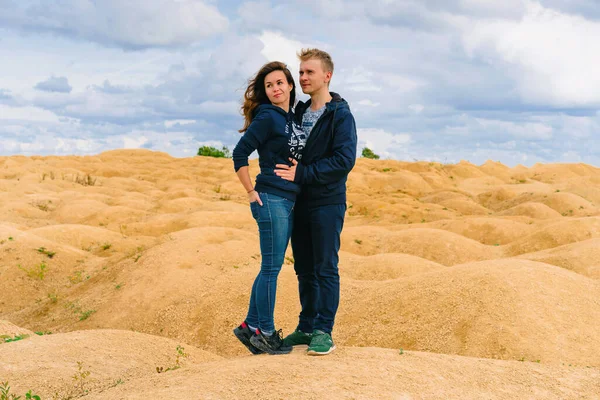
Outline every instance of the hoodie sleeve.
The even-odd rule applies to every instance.
[[[356,160],[357,144],[357,138],[355,120],[349,111],[339,120],[334,131],[334,139],[332,145],[332,156],[321,159],[313,163],[306,165],[299,163],[296,168],[296,173],[294,182],[302,184],[330,184],[338,181],[343,178],[350,172],[354,165]]]
[[[248,160],[249,157],[252,152],[260,147],[268,138],[271,132],[272,118],[268,110],[261,110],[253,119],[247,130],[237,144],[233,151],[232,156],[236,173],[241,167],[249,165]]]

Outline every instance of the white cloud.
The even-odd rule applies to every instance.
[[[463,39],[466,50],[473,57],[479,57],[491,64],[498,64],[508,72],[518,84],[518,89],[523,101],[532,104],[547,104],[558,107],[584,107],[600,105],[600,77],[597,67],[600,63],[600,22],[587,20],[583,17],[565,14],[561,12],[546,8],[536,1],[526,1],[527,14],[520,21],[500,20],[487,20],[471,21],[464,26]]]
[[[476,118],[475,121],[480,125],[481,129],[489,131],[500,132],[522,139],[537,140],[548,140],[553,138],[553,130],[552,126],[539,122],[529,122],[520,124],[508,121],[493,120]]]
[[[295,80],[297,80],[299,75],[299,61],[297,57],[297,53],[300,49],[310,47],[317,47],[317,46],[290,39],[286,37],[280,32],[265,31],[258,37],[264,46],[261,53],[268,61],[280,61],[286,63]],[[322,50],[327,50],[323,46]]]
[[[65,0],[52,4],[39,0],[31,2],[8,3],[9,7],[4,7],[0,20],[8,27],[20,29],[33,29],[47,31],[102,43],[132,48],[141,48],[157,46],[173,46],[190,44],[224,31],[228,29],[228,19],[221,14],[216,7],[199,0],[129,0],[124,2],[119,0]]]
[[[66,93],[70,93],[72,89],[68,82],[68,79],[65,77],[56,77],[52,76],[46,80],[36,84],[35,88],[42,91],[53,92]]]
[[[368,147],[383,158],[397,158],[403,156],[406,152],[407,145],[411,143],[411,135],[406,133],[394,134],[381,129],[373,128],[359,128],[357,133],[358,137],[358,141],[359,153],[363,147]]]
[[[196,123],[196,120],[191,120],[179,119],[177,120],[168,120],[164,121],[164,123],[165,127],[170,128],[176,125],[187,125]]]

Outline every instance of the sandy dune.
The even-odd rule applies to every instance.
[[[229,332],[244,318],[250,286],[260,265],[257,229],[229,160],[200,157],[176,159],[164,153],[141,150],[117,150],[90,157],[0,157],[0,337],[0,382],[8,380],[14,392],[21,395],[30,389],[46,398],[81,397],[104,399],[178,398],[182,391],[190,398],[283,398],[404,399],[421,398],[560,399],[600,399],[600,169],[588,165],[562,164],[508,167],[490,160],[479,167],[464,161],[454,165],[423,162],[414,163],[360,159],[349,180],[348,210],[340,257],[342,284],[341,302],[334,337],[339,349],[329,357],[314,359],[297,349],[289,357],[250,356]],[[279,279],[276,325],[287,332],[294,329],[299,308],[291,251]],[[177,366],[182,367],[158,374],[156,368]]]

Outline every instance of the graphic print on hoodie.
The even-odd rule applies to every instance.
[[[300,126],[292,119],[286,126],[286,134],[288,134],[289,138],[288,144],[292,157],[299,162],[302,158],[302,153],[305,147],[308,136],[306,134],[302,126]],[[291,126],[291,133],[289,131]]]

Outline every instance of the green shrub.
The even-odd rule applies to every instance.
[[[221,150],[215,148],[211,146],[203,146],[199,148],[197,155],[202,156],[206,156],[220,158],[229,158],[231,157],[230,150],[225,146],[223,146]]]
[[[379,159],[380,157],[380,156],[376,154],[370,149],[366,147],[362,149],[362,157],[372,159]]]

